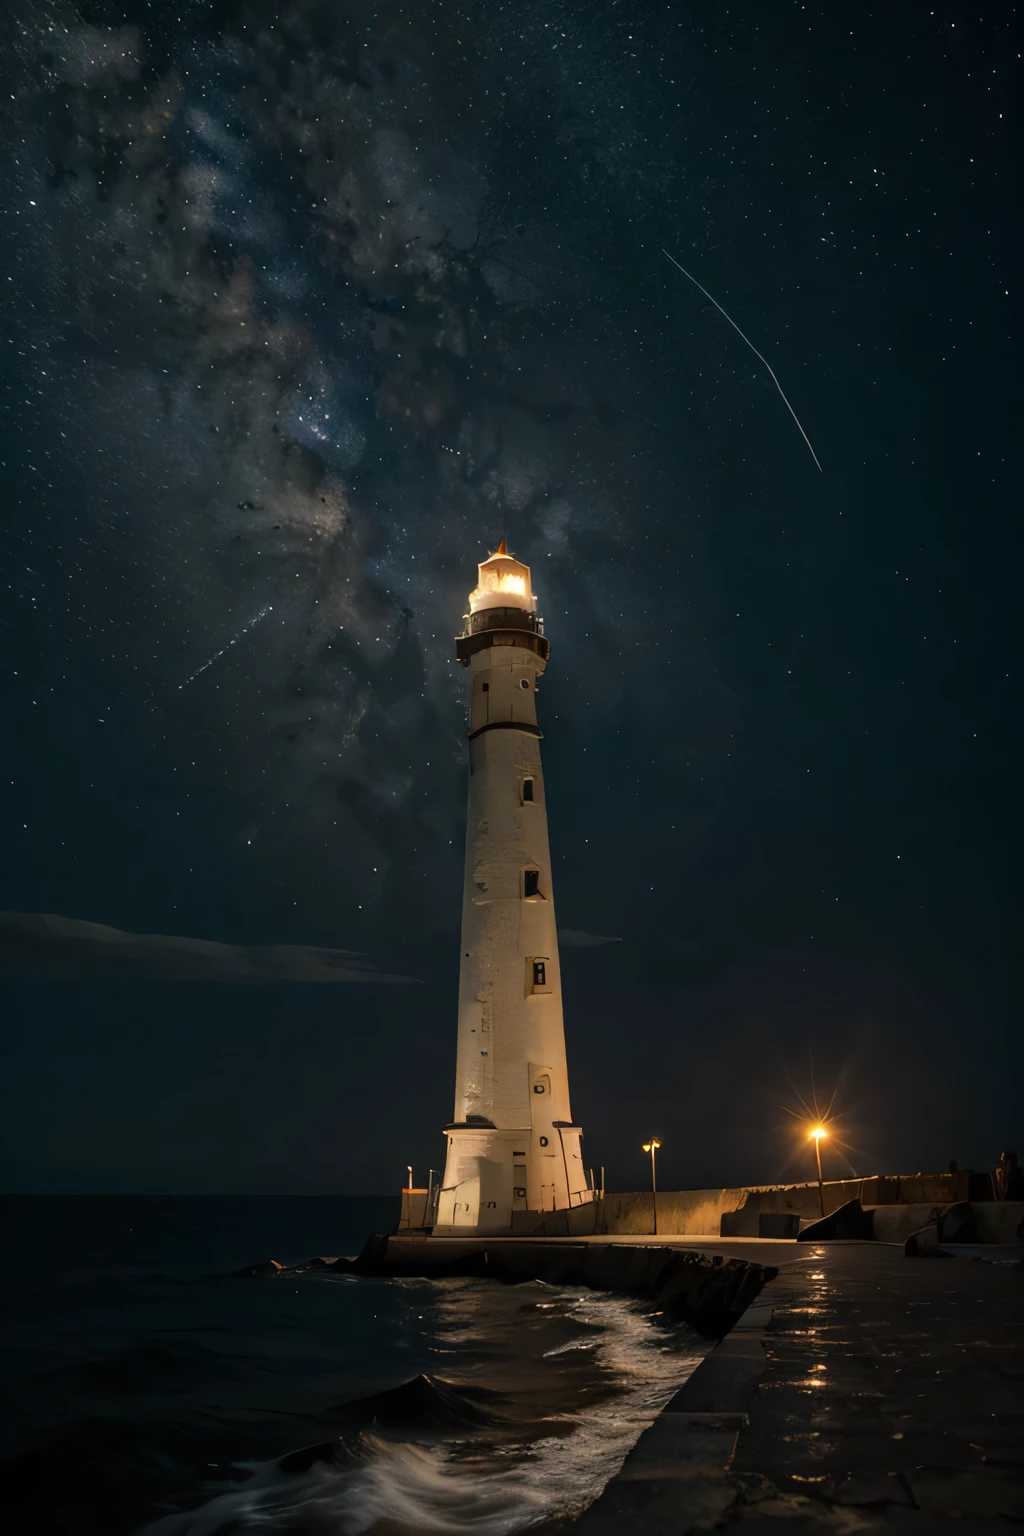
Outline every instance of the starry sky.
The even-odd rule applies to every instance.
[[[353,948],[420,987],[13,981],[5,984],[2,1144],[11,1187],[26,1190],[383,1192],[439,1160],[452,1102],[465,783],[465,679],[452,646],[478,562],[503,538],[532,568],[553,651],[540,702],[559,923],[622,943],[565,947],[563,967],[573,1109],[611,1188],[643,1187],[642,1139],[658,1134],[664,1187],[810,1176],[795,1108],[835,1093],[836,1133],[857,1173],[991,1165],[1021,1135],[1021,1034],[1011,1026],[1009,952],[1019,925],[1019,729],[1008,633],[1020,569],[1017,270],[1022,239],[1010,163],[1019,65],[1008,7],[740,0],[476,0],[241,0],[117,5],[21,0],[0,21],[2,410],[3,908],[232,943]],[[819,470],[763,363],[665,252],[711,293],[775,372],[823,468]]]

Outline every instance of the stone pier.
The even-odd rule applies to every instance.
[[[1024,1523],[1024,1273],[1013,1267],[1014,1252],[989,1250],[988,1258],[905,1258],[902,1247],[872,1242],[778,1244],[718,1241],[713,1250],[775,1266],[779,1272],[636,1444],[619,1473],[573,1528],[583,1536],[682,1536],[712,1530],[775,1533],[790,1526],[809,1536],[881,1532],[1007,1533]]]

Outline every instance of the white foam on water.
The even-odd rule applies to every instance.
[[[685,1329],[664,1329],[633,1301],[605,1293],[561,1291],[575,1321],[600,1332],[545,1353],[544,1359],[581,1348],[593,1349],[597,1380],[616,1388],[607,1396],[555,1417],[560,1433],[522,1443],[494,1443],[489,1430],[427,1445],[412,1435],[406,1443],[363,1433],[361,1465],[338,1466],[318,1462],[308,1473],[284,1475],[275,1462],[252,1467],[251,1480],[194,1511],[164,1518],[146,1528],[146,1536],[217,1536],[252,1531],[278,1532],[293,1536],[511,1536],[559,1516],[572,1516],[588,1506],[616,1472],[639,1436],[697,1365],[709,1348]]]

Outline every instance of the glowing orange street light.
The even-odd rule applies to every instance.
[[[657,1236],[657,1197],[656,1174],[656,1152],[661,1146],[660,1140],[652,1137],[650,1141],[641,1146],[645,1153],[649,1152],[651,1159],[652,1196],[654,1217],[653,1226],[653,1233]]]
[[[810,1130],[809,1137],[814,1143],[816,1158],[820,1206],[822,1218],[825,1214],[822,1169],[820,1148],[821,1140],[828,1137],[828,1133],[825,1127],[819,1124]]]

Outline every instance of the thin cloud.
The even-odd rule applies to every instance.
[[[133,934],[104,925],[48,914],[0,912],[0,974],[28,979],[63,981],[150,980],[252,983],[267,982],[404,984],[416,979],[383,971],[357,952],[311,946],[283,945],[243,946],[162,934]]]

